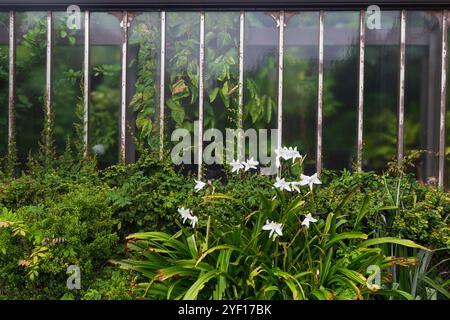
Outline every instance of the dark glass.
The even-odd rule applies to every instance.
[[[129,33],[128,62],[128,82],[129,94],[131,101],[129,106],[128,125],[129,129],[132,130],[132,135],[127,136],[135,136],[144,148],[148,148],[152,151],[159,150],[159,143],[160,125],[159,121],[160,101],[160,92],[161,34],[161,21],[159,12],[148,12],[141,13],[134,18]],[[139,155],[133,150],[127,150],[132,154]],[[133,148],[133,144],[128,141],[129,148]]]
[[[89,120],[89,129],[90,133],[89,138],[90,152],[96,155],[100,167],[108,166],[118,162],[119,139],[120,93],[121,67],[121,50],[122,32],[120,25],[121,13],[117,17],[109,13],[92,13],[91,18],[91,65],[93,69],[91,75],[91,106]]]
[[[352,167],[356,158],[357,137],[358,75],[359,47],[359,12],[326,12],[324,26],[324,61],[323,126],[323,159],[325,168],[339,170]]]
[[[244,105],[243,116],[244,130],[251,129],[259,130],[263,129],[267,129],[267,147],[263,148],[261,141],[258,137],[258,155],[261,161],[261,156],[267,156],[271,155],[276,147],[276,143],[271,143],[272,137],[271,129],[278,129],[277,118],[278,74],[278,55],[279,29],[276,21],[278,12],[271,13],[257,12],[246,12],[245,17],[244,75],[245,88],[244,95]],[[251,152],[247,150],[247,156],[252,156]],[[248,149],[248,142],[246,142],[246,148]]]
[[[445,148],[445,160],[444,183],[446,190],[450,190],[450,106],[450,83],[449,74],[450,58],[450,54],[447,53],[447,80],[446,101],[447,99],[446,108],[446,126],[445,143],[446,141]],[[449,27],[447,36],[450,40],[450,29]],[[449,16],[448,18],[450,18],[450,14]]]
[[[9,35],[9,15],[6,13],[0,13],[0,39],[3,39],[0,43],[0,158],[5,156],[7,154],[8,134],[8,97],[9,63],[8,65],[9,57],[9,48],[8,43]]]
[[[387,163],[395,159],[397,148],[397,114],[399,85],[398,87],[399,75],[400,11],[382,11],[381,16],[381,29],[370,29],[366,27],[366,36],[364,78],[364,98],[363,169],[368,171],[373,170],[379,173],[386,169]]]
[[[17,30],[16,37],[17,44],[16,71],[17,94],[16,111],[16,136],[18,156],[19,161],[23,164],[27,162],[29,153],[36,154],[39,147],[39,143],[44,126],[44,111],[45,105],[44,101],[46,78],[46,36],[47,32],[45,12],[22,12],[16,14],[16,26]]]
[[[423,151],[422,155],[418,160],[413,170],[421,181],[433,183],[437,183],[438,173],[439,133],[440,111],[440,70],[441,38],[440,17],[434,13],[419,11],[407,11],[406,38],[405,95],[405,136],[404,140],[405,156],[415,150]]]
[[[63,12],[53,12],[53,49],[52,47],[53,60],[52,70],[53,74],[53,89],[54,137],[56,149],[60,154],[65,148],[67,139],[74,140],[75,136],[75,124],[82,126],[83,120],[82,116],[83,106],[82,75],[84,51],[84,14],[80,14],[80,22],[79,29],[76,28],[72,29],[68,27],[67,13]]]
[[[220,131],[223,144],[216,140],[220,137],[208,137],[212,142],[204,141],[204,160],[208,156],[212,156],[215,161],[208,161],[216,163],[205,166],[207,178],[219,178],[222,174],[222,166],[216,164],[225,162],[225,148],[220,149],[225,142],[226,136],[226,128],[234,129],[239,127],[239,90],[238,86],[239,82],[239,12],[207,12],[205,15],[205,51],[204,112],[204,130],[212,129],[216,129]],[[215,142],[221,143],[219,148],[214,148],[218,144],[211,144]]]
[[[300,13],[286,13],[285,44],[284,61],[283,136],[283,145],[291,147],[297,147],[300,153],[307,156],[304,163],[307,174],[311,174],[315,172],[315,168],[317,117],[317,102],[318,60],[319,16],[318,12],[304,12]]]
[[[187,151],[190,156],[190,164],[184,165],[182,169],[187,174],[197,172],[197,165],[193,163],[197,157],[194,147],[194,140],[197,140],[197,133],[194,127],[195,123],[198,119],[199,102],[198,98],[199,94],[198,84],[199,74],[199,47],[200,25],[200,14],[197,12],[169,12],[166,17],[166,74],[165,78],[166,96],[165,103],[166,107],[165,114],[165,135],[166,147],[169,150],[180,141],[171,142],[171,135],[175,129],[184,129],[188,131],[190,135],[190,146]]]

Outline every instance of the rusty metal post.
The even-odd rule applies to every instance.
[[[285,16],[285,12],[281,10],[279,17],[278,23],[279,31],[278,69],[278,108],[277,121],[278,125],[277,126],[278,130],[277,143],[277,148],[280,148],[282,145],[282,139],[283,107],[283,78],[284,56],[284,38]]]
[[[84,101],[83,124],[84,132],[85,156],[87,156],[89,151],[89,123],[90,101],[90,12],[86,10],[85,14],[84,29],[85,32],[84,37],[84,73],[84,89],[83,95]]]
[[[121,76],[121,97],[120,120],[120,137],[119,156],[119,160],[122,164],[126,162],[126,131],[127,127],[126,124],[127,102],[127,75],[128,47],[128,31],[130,26],[130,22],[129,13],[125,10],[122,15],[121,27],[122,29],[122,62],[121,67],[122,71]]]
[[[404,115],[405,93],[405,71],[406,57],[405,53],[406,47],[406,10],[402,10],[400,20],[400,59],[399,82],[399,88],[398,111],[398,123],[397,146],[397,157],[399,165],[402,161],[404,156]]]
[[[318,97],[317,120],[317,135],[316,166],[316,170],[319,175],[322,169],[322,137],[323,115],[323,87],[324,55],[324,12],[322,9],[319,14],[319,50],[318,73]]]
[[[52,91],[52,54],[53,40],[52,33],[53,15],[51,11],[47,11],[47,32],[46,55],[46,79],[45,102],[45,109],[47,124],[46,131],[46,143],[49,144],[51,137],[53,125],[53,121],[52,98],[53,100]]]
[[[362,171],[363,145],[363,132],[364,98],[364,72],[365,50],[365,11],[361,9],[359,20],[359,65],[358,88],[358,121],[357,144],[357,167],[358,171]]]
[[[445,160],[446,128],[446,97],[447,75],[447,61],[448,39],[448,11],[443,9],[442,20],[441,62],[441,81],[440,94],[440,125],[439,148],[439,169],[438,178],[439,186],[442,190],[444,187]]]
[[[15,12],[11,11],[9,17],[9,89],[8,112],[8,153],[10,154],[15,151],[15,114],[16,92],[16,39]]]
[[[164,115],[165,109],[165,67],[166,51],[165,53],[166,47],[166,12],[162,11],[160,16],[161,28],[160,51],[160,106],[159,104],[160,109],[159,122],[160,128],[159,132],[160,136],[160,158],[163,159],[164,147],[164,129],[165,113]]]
[[[205,13],[202,11],[200,15],[200,32],[199,65],[199,103],[198,138],[198,157],[197,161],[198,165],[198,179],[200,180],[202,176],[203,152],[203,122],[204,100],[204,69],[205,47]]]
[[[243,119],[244,97],[244,50],[245,42],[244,44],[245,34],[245,15],[244,11],[240,11],[240,20],[239,43],[239,77],[238,108],[238,128],[243,129]],[[238,156],[237,154],[238,161],[243,161],[244,156],[243,143],[243,137],[242,130],[239,130],[238,143]]]

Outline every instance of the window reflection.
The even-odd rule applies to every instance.
[[[260,150],[258,150],[259,158],[265,154],[268,156],[272,153],[271,146],[271,129],[277,129],[277,104],[278,74],[278,51],[279,33],[276,20],[278,17],[279,12],[268,13],[258,12],[246,12],[245,19],[244,74],[245,85],[243,118],[244,130],[252,128],[258,130],[263,129],[267,129],[267,147],[265,148],[259,143]],[[275,141],[274,148],[276,148],[276,137],[274,137]]]
[[[8,90],[9,70],[9,66],[8,62],[9,56],[8,42],[9,40],[8,36],[9,30],[9,15],[6,13],[0,13],[0,158],[5,156],[7,154],[8,134]]]
[[[160,97],[159,93],[160,83],[160,23],[160,13],[155,12],[141,13],[134,18],[129,33],[128,62],[128,87],[132,91],[128,93],[132,98],[129,106],[130,110],[127,120],[129,129],[133,131],[134,136],[140,140],[144,145],[144,147],[154,151],[159,149],[159,135],[160,131],[159,116],[159,110]],[[129,138],[126,145],[128,146],[127,154],[135,154],[136,159],[138,155],[134,150],[130,150],[133,145]],[[127,135],[128,138],[133,135]]]
[[[328,169],[336,169],[351,168],[356,158],[357,134],[357,115],[358,97],[357,93],[358,83],[359,39],[359,12],[326,12],[324,26],[324,65],[323,142],[323,153],[324,167]]]
[[[171,134],[176,129],[186,129],[190,133],[192,138],[190,150],[187,151],[191,155],[190,159],[191,165],[185,165],[182,170],[188,173],[193,173],[197,171],[197,165],[193,164],[197,156],[193,150],[194,144],[193,139],[197,139],[194,126],[194,122],[198,120],[198,97],[199,91],[198,87],[199,71],[199,50],[200,14],[197,12],[171,12],[167,14],[166,39],[166,107],[165,118],[166,122],[165,131],[167,135],[165,139],[168,143],[167,148],[171,151],[173,144],[171,141]]]
[[[99,166],[103,167],[114,164],[118,162],[119,120],[121,68],[121,43],[122,35],[118,17],[121,18],[121,13],[117,13],[117,17],[108,13],[92,13],[91,20],[91,65],[93,69],[91,75],[91,104],[89,126],[90,151],[96,155],[98,159]]]
[[[317,90],[318,60],[319,16],[318,12],[306,12],[302,13],[286,13],[286,20],[284,66],[283,133],[283,144],[287,146],[296,146],[302,155],[307,155],[305,162],[305,169],[308,174],[314,173],[315,167],[317,114]]]
[[[441,40],[440,16],[429,12],[407,11],[406,40],[405,105],[405,136],[404,145],[406,154],[414,150],[421,150],[425,152],[420,158],[414,169],[417,176],[420,180],[436,183],[438,176],[439,127],[440,103],[440,68]]]
[[[26,164],[29,153],[34,154],[37,152],[42,131],[44,127],[44,98],[46,78],[45,65],[46,67],[46,35],[47,31],[46,22],[46,13],[42,12],[25,12],[16,14],[16,26],[17,30],[16,37],[17,42],[16,53],[16,80],[17,86],[16,115],[16,135],[18,158],[21,164]]]
[[[205,87],[204,99],[204,131],[213,128],[218,129],[222,134],[223,141],[225,141],[227,128],[233,129],[238,128],[239,124],[238,88],[239,78],[239,12],[226,13],[208,12],[205,16],[205,79],[204,83]],[[220,152],[220,148],[213,151],[214,144],[204,141],[204,158],[210,155],[223,163],[225,161],[224,152]],[[206,178],[220,177],[222,173],[221,166],[213,165],[206,165]],[[217,137],[210,137],[212,141]]]
[[[399,64],[400,28],[400,11],[382,11],[381,29],[370,29],[366,27],[366,41],[365,52],[364,97],[363,170],[373,170],[380,173],[386,168],[387,163],[396,157],[397,145],[397,117]]]
[[[446,93],[447,91],[446,99],[447,97],[446,110],[446,134],[445,138],[446,142],[445,147],[445,166],[444,183],[447,190],[450,190],[450,83],[449,74],[450,58],[450,54],[447,54],[447,88]],[[450,27],[448,30],[448,39],[450,39]],[[450,19],[450,13],[448,17]]]
[[[67,13],[55,12],[53,15],[53,48],[52,46],[53,62],[52,68],[53,76],[53,96],[54,128],[53,130],[56,149],[60,152],[64,150],[67,139],[69,138],[73,140],[75,133],[75,124],[82,125],[82,113],[77,118],[77,107],[79,108],[78,112],[82,112],[83,108],[82,99],[82,89],[81,91],[84,47],[84,24],[81,24],[81,29],[77,30],[72,30],[67,27]],[[81,14],[81,22],[84,18],[84,14]]]

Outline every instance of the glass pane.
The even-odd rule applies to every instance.
[[[16,135],[18,158],[22,164],[26,163],[29,153],[36,153],[44,126],[44,98],[46,78],[45,68],[46,64],[46,13],[42,12],[27,12],[16,14],[16,24],[17,32],[16,36],[17,44],[16,72],[17,90],[16,117]]]
[[[324,167],[328,169],[336,169],[351,168],[356,158],[357,134],[357,115],[358,97],[357,93],[358,83],[359,39],[359,12],[325,12],[324,39],[324,83],[323,126],[323,155]]]
[[[91,106],[89,122],[91,152],[97,155],[99,166],[103,167],[117,163],[118,159],[120,93],[121,67],[121,48],[122,34],[120,26],[119,19],[110,13],[92,13],[91,20],[91,65],[93,68],[91,75]],[[122,17],[120,12],[117,17]]]
[[[414,150],[423,150],[424,152],[414,169],[418,178],[423,181],[437,182],[438,173],[439,123],[440,71],[441,35],[440,29],[439,16],[432,13],[415,11],[407,12],[406,41],[405,94],[405,155]]]
[[[129,124],[139,142],[152,150],[159,150],[159,111],[160,97],[159,93],[160,79],[160,48],[161,44],[160,35],[160,13],[154,12],[150,13],[141,13],[134,19],[130,29],[130,33],[128,53],[129,59],[128,80],[133,92],[130,106],[132,113],[132,118]],[[130,125],[135,122],[135,126]]]
[[[309,174],[314,173],[315,169],[317,114],[317,93],[319,22],[319,16],[318,12],[306,12],[302,13],[286,13],[285,46],[284,63],[283,135],[283,145],[297,147],[301,154],[307,155],[305,162],[305,171]]]
[[[446,135],[445,140],[446,138],[445,151],[445,166],[444,183],[447,190],[450,190],[450,75],[449,77],[450,71],[450,54],[447,54],[447,86],[446,95],[447,101],[446,108],[447,106],[446,113]],[[450,27],[448,30],[448,39],[450,39]],[[449,16],[450,19],[450,13]]]
[[[197,139],[194,126],[195,123],[198,119],[198,91],[199,63],[199,48],[200,16],[199,12],[171,12],[167,14],[166,37],[166,94],[165,131],[167,135],[165,141],[168,141],[169,149],[180,141],[175,141],[171,142],[171,135],[175,129],[184,129],[188,131],[190,135],[190,139],[189,143],[186,147],[188,158],[183,167],[183,171],[187,173],[193,173],[197,171],[197,165],[194,165],[194,160],[198,158],[194,153],[194,139]]]
[[[9,15],[6,13],[0,13],[0,158],[5,156],[7,154],[8,134],[8,90],[9,68],[8,59],[9,61],[9,48],[8,44],[9,38],[8,39],[9,27]]]
[[[243,116],[244,130],[252,129],[259,130],[267,130],[266,136],[263,131],[259,131],[263,137],[267,137],[267,145],[261,144],[261,137],[258,137],[258,158],[261,163],[265,162],[263,158],[271,155],[276,147],[276,137],[274,136],[275,143],[271,143],[272,136],[271,129],[278,129],[277,118],[278,74],[278,53],[279,31],[276,20],[278,13],[248,12],[245,16],[244,78],[245,83]],[[254,151],[247,149],[247,157],[254,157]],[[249,144],[246,140],[246,148]]]
[[[363,169],[381,172],[386,168],[387,163],[396,157],[397,143],[397,114],[399,70],[400,16],[400,11],[382,11],[381,29],[370,29],[366,27],[366,33],[364,89],[364,96]]]
[[[83,110],[81,85],[84,51],[84,23],[80,24],[80,30],[67,28],[67,13],[55,12],[53,15],[53,65],[53,100],[54,122],[54,138],[57,151],[61,152],[65,149],[66,140],[69,138],[73,140],[75,132],[75,123],[82,125],[82,120],[77,117],[77,105]],[[81,23],[85,15],[81,14]]]
[[[239,13],[235,12],[229,13],[225,13],[207,12],[205,19],[205,46],[206,50],[205,59],[205,89],[204,112],[204,129],[206,134],[208,129],[218,129],[221,133],[222,137],[222,141],[225,141],[227,128],[234,129],[239,127],[239,119],[238,115],[239,111],[238,101],[239,93],[238,85],[239,81],[239,60],[238,56],[239,46]],[[205,141],[204,144],[204,158],[208,164],[224,163],[224,149],[220,154],[220,149],[214,149],[215,144]],[[218,177],[222,174],[221,166],[215,165],[209,165],[204,167],[206,168],[206,177],[209,179]],[[218,137],[208,137],[213,141]],[[218,161],[213,161],[215,157]]]

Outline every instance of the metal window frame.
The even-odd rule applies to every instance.
[[[163,8],[170,5],[174,9],[194,9],[201,5],[200,26],[199,123],[198,145],[198,178],[202,177],[203,119],[204,88],[203,83],[204,76],[205,34],[205,11],[211,9],[218,11],[236,8],[237,2],[229,1],[199,1],[188,4],[181,1],[140,1],[131,1],[123,5],[123,1],[82,0],[78,3],[86,8],[110,10],[120,5],[129,9],[122,11],[122,63],[121,86],[120,148],[119,155],[120,162],[126,162],[126,117],[128,102],[127,90],[128,28],[133,16],[132,9],[137,8]],[[411,6],[417,9],[424,5],[428,10],[436,6],[444,8],[440,13],[442,18],[441,25],[441,48],[439,148],[439,186],[443,188],[445,164],[445,129],[447,70],[447,40],[448,20],[447,1],[382,1],[379,5],[391,8],[401,5],[399,47],[400,51],[399,83],[398,98],[397,157],[399,162],[403,160],[404,152],[403,139],[404,135],[406,31],[407,8]],[[322,169],[323,91],[324,27],[325,11],[320,7],[325,6],[327,10],[340,9],[348,10],[349,6],[363,7],[370,1],[348,1],[338,4],[327,1],[283,1],[275,4],[271,1],[259,1],[260,6],[251,8],[255,10],[276,7],[279,14],[278,75],[278,130],[282,130],[284,36],[284,10],[296,11],[292,8],[319,11],[319,34],[317,123],[316,134],[317,141],[316,152],[316,165],[318,174]],[[69,4],[69,1],[43,1],[39,2],[24,0],[8,1],[0,0],[0,11],[9,9],[9,56],[8,151],[12,151],[15,135],[16,78],[15,72],[16,54],[16,21],[14,8],[30,11],[38,6],[58,9],[63,4]],[[364,61],[365,39],[365,10],[359,9],[359,58],[358,93],[357,168],[362,169],[364,97]],[[89,135],[90,58],[90,10],[85,10],[84,61],[84,138],[86,146],[86,154],[88,153]],[[53,11],[48,9],[46,20],[47,28],[45,109],[47,118],[52,121],[52,40]],[[244,84],[244,34],[245,18],[246,6],[255,3],[254,1],[239,2],[240,13],[239,52],[239,113],[238,126],[242,128]],[[165,41],[166,11],[161,11],[161,63],[160,86],[160,151],[162,157],[164,140],[165,74]],[[280,132],[277,142],[281,147],[282,137]]]
[[[268,0],[193,0],[191,1],[179,0],[77,0],[76,4],[83,9],[96,10],[102,10],[106,9],[117,10],[138,10],[145,9],[168,10],[239,10],[243,9],[256,11],[260,10],[277,9],[291,10],[300,9],[308,10],[327,9],[335,10],[354,9],[363,9],[375,3],[371,0],[345,0],[341,1],[329,0],[282,0],[278,1]],[[49,9],[55,9],[62,10],[74,3],[72,0],[0,0],[0,8],[5,7],[16,10],[29,10],[30,8]],[[379,0],[376,4],[385,9],[411,9],[409,8],[422,9],[439,8],[443,9],[448,6],[448,0]]]

